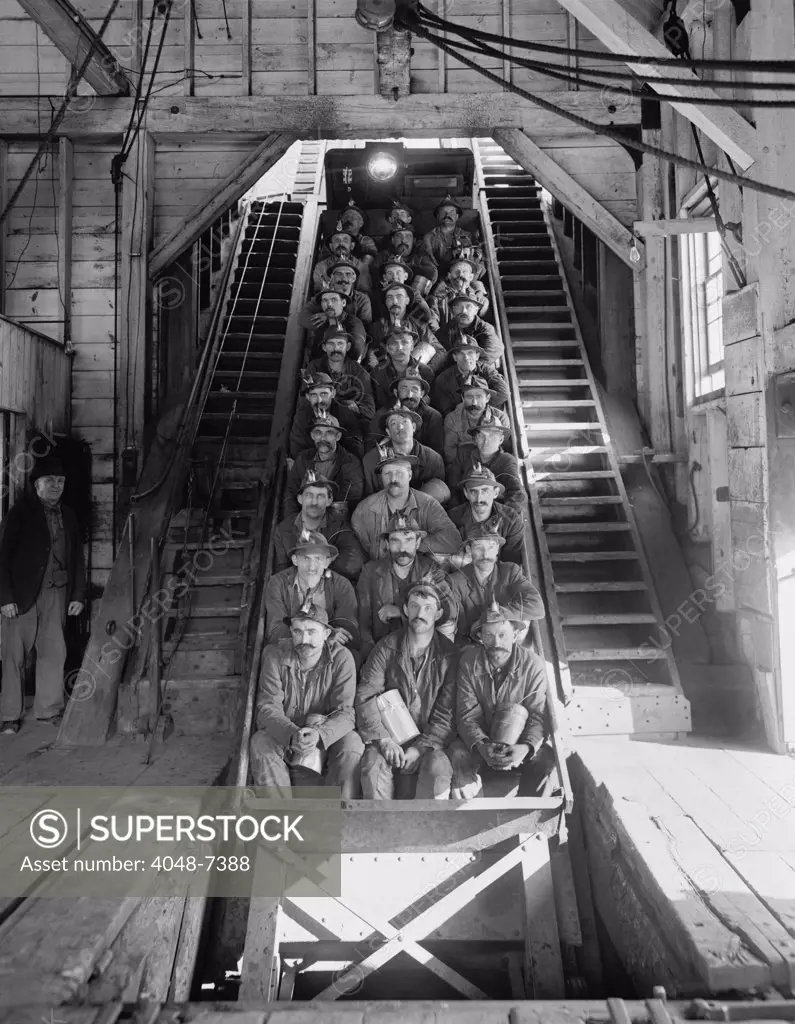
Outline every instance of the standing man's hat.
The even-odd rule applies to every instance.
[[[37,457],[34,465],[31,470],[30,475],[30,480],[32,483],[41,478],[47,476],[65,476],[64,468],[61,460],[56,452],[50,450],[44,455]]]

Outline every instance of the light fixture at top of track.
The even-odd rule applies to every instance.
[[[385,182],[394,177],[398,170],[398,163],[394,156],[385,152],[377,152],[367,161],[367,172],[373,181],[378,182]]]

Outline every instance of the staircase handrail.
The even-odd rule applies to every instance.
[[[306,342],[306,331],[298,323],[298,315],[310,290],[319,229],[319,214],[322,204],[315,193],[304,203],[296,266],[294,274],[286,335],[273,417],[269,451],[269,465],[274,468],[269,491],[273,498],[270,514],[263,528],[261,550],[267,551],[264,569],[259,575],[258,592],[254,601],[257,619],[250,620],[250,626],[256,621],[256,630],[252,644],[250,634],[247,649],[252,652],[244,671],[246,686],[236,770],[236,787],[243,789],[247,786],[249,767],[249,746],[254,723],[255,704],[262,654],[265,647],[265,589],[273,570],[275,528],[278,524],[287,470],[287,461],[290,426],[297,397],[299,370],[303,362]]]

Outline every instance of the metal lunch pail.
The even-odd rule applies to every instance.
[[[376,705],[380,712],[382,723],[392,739],[401,746],[416,738],[420,733],[398,689],[390,689],[376,697]]]

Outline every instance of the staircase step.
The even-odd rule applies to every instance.
[[[567,408],[594,407],[596,403],[592,400],[587,399],[581,400],[570,400],[566,399],[558,400],[534,399],[522,403],[523,408],[529,408],[533,409],[542,408]]]
[[[580,582],[556,583],[555,590],[560,593],[612,592],[641,591],[647,591],[646,583],[639,581],[582,581]]]
[[[561,458],[582,455],[603,454],[608,452],[607,447],[599,445],[569,445],[564,444],[548,445],[532,449],[530,455],[531,460],[540,459],[547,461],[553,458]]]
[[[574,430],[587,431],[597,431],[602,429],[600,422],[582,421],[560,422],[540,422],[526,421],[525,424],[527,431],[539,431],[558,432],[562,431],[566,432]]]
[[[208,545],[214,542],[216,549],[237,548],[251,549],[254,541],[250,538],[231,538],[219,537],[213,541],[201,543],[197,541],[189,541],[185,543],[178,541],[166,540],[164,547],[169,550],[174,551],[185,549],[186,550],[207,550],[213,553],[213,548]]]
[[[517,366],[526,369],[562,366],[584,366],[583,360],[579,359],[556,359],[550,358],[546,359],[518,358],[514,360]],[[584,380],[583,383],[590,383]]]
[[[630,524],[626,522],[581,522],[579,523],[552,523],[544,524],[544,529],[545,533],[576,533],[599,532],[625,532],[630,530]]]
[[[560,621],[563,626],[609,625],[632,624],[652,624],[657,622],[657,617],[652,613],[616,613],[614,614],[575,614],[562,616]]]
[[[565,505],[569,506],[574,505],[618,505],[622,504],[623,500],[620,496],[616,495],[596,496],[584,495],[580,496],[545,497],[540,500],[540,507],[542,510],[547,507],[559,505]]]
[[[519,375],[519,380],[520,390],[524,391],[539,388],[548,388],[563,389],[575,387],[590,387],[590,381],[585,377],[559,378],[552,379],[538,378],[529,378],[524,375]]]
[[[553,470],[549,471],[536,471],[534,475],[537,482],[552,480],[606,479],[614,478],[615,474],[612,470],[578,470],[556,471]]]
[[[643,660],[656,661],[660,656],[656,647],[638,647],[602,648],[592,648],[566,651],[566,660],[570,662],[595,661],[632,661]]]
[[[572,562],[638,560],[638,553],[634,551],[567,551],[565,552],[550,552],[550,557],[553,562]]]

